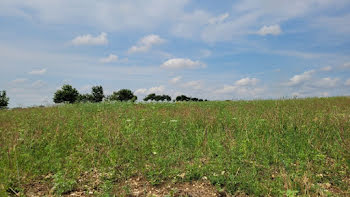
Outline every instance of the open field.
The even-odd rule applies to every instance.
[[[161,196],[223,196],[227,195],[238,196],[318,196],[350,196],[350,97],[328,98],[253,101],[182,103],[151,103],[145,104],[119,103],[77,104],[43,108],[34,108],[0,111],[0,195],[41,195],[150,196],[151,194]]]

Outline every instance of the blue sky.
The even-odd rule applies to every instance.
[[[84,94],[90,91],[93,85],[102,85],[107,95],[124,87],[133,90],[140,100],[149,93],[176,95],[182,94],[210,99],[261,99],[270,98],[350,95],[350,1],[346,0],[239,0],[235,1],[157,0],[142,1],[96,0],[0,0],[0,90],[6,90],[10,99],[10,107],[51,104],[54,92],[64,84],[70,84]]]

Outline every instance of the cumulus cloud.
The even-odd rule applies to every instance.
[[[311,71],[306,71],[303,73],[299,75],[296,75],[291,78],[290,79],[288,83],[286,84],[289,86],[296,86],[301,84],[311,79],[313,74],[315,73],[315,70],[309,70]]]
[[[100,62],[104,63],[108,63],[115,62],[118,60],[118,56],[113,54],[108,55],[110,56],[100,59]]]
[[[131,47],[128,52],[131,53],[141,52],[145,52],[149,51],[152,47],[152,46],[161,44],[165,42],[165,39],[164,39],[157,35],[152,34],[147,36],[146,36],[141,39],[137,44],[137,45]]]
[[[177,76],[169,80],[170,83],[175,84],[179,82],[182,78],[181,76]]]
[[[282,33],[282,31],[279,25],[273,25],[267,26],[265,25],[256,33],[262,36],[269,35],[278,35]]]
[[[187,82],[181,85],[182,87],[187,88],[198,90],[202,89],[203,87],[203,82],[201,81],[191,81]]]
[[[75,45],[106,45],[108,44],[107,33],[103,32],[101,34],[95,37],[93,35],[89,34],[78,36],[72,40],[72,44]]]
[[[157,94],[161,94],[164,93],[165,89],[165,86],[161,85],[159,86],[153,87],[146,89],[148,88],[144,88],[138,89],[134,92],[136,95],[144,95],[153,93]]]
[[[229,15],[228,13],[225,13],[216,17],[210,18],[208,22],[210,24],[216,24],[221,23],[226,19],[230,16]]]
[[[256,84],[260,81],[256,78],[252,78],[246,77],[248,78],[243,78],[235,82],[235,85],[240,86],[253,86],[258,85]]]
[[[142,95],[147,94],[148,90],[149,89],[143,88],[139,89],[137,89],[134,93],[137,95]]]
[[[234,96],[239,97],[255,97],[264,92],[265,90],[264,88],[260,87],[257,86],[257,85],[260,80],[256,78],[242,78],[242,79],[235,81],[234,85],[224,85],[224,87],[215,91],[216,93],[221,94],[234,94]]]
[[[165,62],[160,66],[161,68],[170,69],[188,69],[205,68],[206,66],[207,65],[199,61],[193,61],[189,59],[179,58],[172,58],[174,59],[170,59]]]
[[[34,70],[29,72],[28,74],[35,75],[42,75],[46,73],[48,71],[46,70],[48,69],[44,68],[40,70]]]
[[[339,78],[333,78],[333,79],[329,77],[324,77],[326,78],[322,78],[318,80],[315,80],[312,84],[313,86],[321,88],[329,88],[336,87],[339,80]]]

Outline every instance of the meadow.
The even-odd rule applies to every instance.
[[[0,110],[0,196],[40,196],[49,195],[114,196],[344,196],[350,196],[350,97],[334,97],[332,98],[321,98],[239,101],[180,102],[162,103],[131,103],[123,102],[90,104],[70,104],[52,107]]]

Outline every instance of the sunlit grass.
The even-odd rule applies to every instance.
[[[54,194],[62,194],[79,189],[88,192],[92,189],[84,186],[94,184],[95,195],[110,194],[118,194],[124,181],[134,176],[143,177],[156,186],[168,182],[182,182],[207,179],[214,185],[232,194],[243,193],[256,196],[303,195],[349,195],[350,173],[350,98],[344,97],[336,98],[324,98],[254,101],[185,103],[150,103],[146,104],[118,103],[78,104],[44,108],[0,110],[0,189],[3,195],[14,193],[25,193],[33,182],[40,181],[48,185]],[[94,183],[96,177],[83,184],[81,180],[82,175],[90,172],[98,172],[99,183]]]

